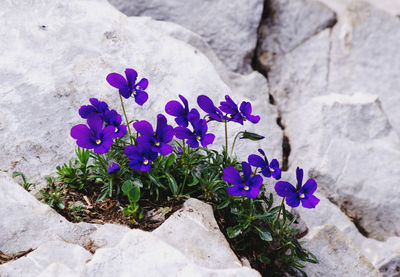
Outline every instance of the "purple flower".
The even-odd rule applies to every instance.
[[[175,152],[179,155],[183,153],[183,151],[181,147],[177,146],[175,146],[174,149]]]
[[[124,136],[126,134],[127,130],[127,126],[125,125],[121,125],[122,119],[120,114],[119,114],[114,110],[109,110],[111,111],[106,111],[104,115],[104,119],[105,123],[109,126],[113,126],[114,128],[114,137],[118,137],[120,138]]]
[[[217,121],[221,121],[220,122],[224,119],[224,116],[220,109],[217,108],[214,104],[210,98],[204,95],[200,95],[197,99],[197,102],[200,108],[207,113],[209,117]]]
[[[238,123],[242,125],[244,120],[247,120],[253,123],[258,123],[260,119],[260,116],[257,116],[251,115],[252,111],[251,103],[243,101],[240,106],[240,112],[237,105],[228,95],[225,96],[225,101],[220,102],[220,107],[219,107],[221,111],[230,115],[229,120],[229,121],[233,121]]]
[[[121,74],[115,73],[110,73],[106,78],[107,82],[112,86],[119,89],[120,94],[125,98],[129,98],[133,93],[135,101],[138,105],[142,105],[146,102],[148,98],[148,94],[145,90],[148,85],[148,81],[146,78],[142,78],[137,84],[136,82],[138,74],[134,69],[127,68],[125,71],[126,80]]]
[[[175,127],[175,136],[180,139],[187,139],[187,143],[191,148],[195,148],[199,147],[199,142],[201,143],[202,147],[206,147],[210,144],[212,144],[215,138],[215,135],[210,133],[207,134],[208,126],[207,128],[207,123],[205,119],[200,119],[200,115],[197,110],[193,109],[195,111],[189,115],[189,120],[194,130],[192,131],[185,127]]]
[[[198,113],[197,109],[192,109],[189,113],[189,107],[187,99],[183,96],[179,94],[179,97],[183,103],[185,105],[184,106],[179,102],[175,100],[170,101],[166,104],[165,108],[165,112],[170,115],[175,117],[175,122],[179,125],[177,126],[187,127],[189,124],[189,117],[194,113]]]
[[[130,145],[126,147],[124,153],[130,158],[129,165],[133,170],[148,171],[150,171],[151,167],[151,162],[155,160],[159,154],[151,150],[152,146],[149,144],[141,142],[138,142],[138,145]]]
[[[79,110],[79,114],[82,118],[86,119],[92,114],[98,114],[102,117],[100,118],[104,118],[104,116],[105,112],[109,110],[106,102],[100,101],[98,99],[94,98],[90,98],[89,100],[91,104],[92,105],[83,105]]]
[[[258,167],[262,169],[262,174],[266,177],[271,177],[271,176],[277,180],[281,179],[281,171],[279,167],[279,162],[275,159],[272,160],[270,164],[269,163],[264,151],[262,149],[258,149],[258,150],[264,158],[260,157],[259,155],[255,155],[253,154],[248,157],[248,160],[249,164],[255,167]]]
[[[107,172],[109,173],[107,174],[111,174],[115,173],[114,174],[118,172],[120,170],[120,166],[117,164],[113,162],[109,167]]]
[[[234,186],[226,188],[229,195],[235,196],[239,196],[243,195],[250,198],[255,198],[258,196],[263,180],[260,175],[255,175],[251,178],[251,167],[247,162],[242,162],[243,179],[239,172],[236,168],[232,167],[228,167],[223,170],[223,180],[229,183],[234,184]]]
[[[319,203],[319,199],[313,195],[317,188],[317,184],[315,180],[310,178],[304,185],[302,185],[303,175],[303,170],[297,167],[296,171],[297,183],[296,189],[290,182],[280,181],[275,184],[275,190],[280,197],[286,197],[286,204],[292,207],[298,207],[301,201],[303,207],[308,208],[315,208],[318,203]]]
[[[174,135],[174,130],[172,126],[167,124],[167,120],[165,116],[160,113],[157,117],[157,125],[155,133],[153,128],[149,122],[145,121],[138,121],[133,124],[133,126],[137,132],[143,136],[137,138],[138,141],[143,141],[143,142],[151,145],[152,151],[157,152],[165,156],[170,154],[173,150],[172,146],[168,144],[172,139]]]
[[[84,124],[80,124],[75,126],[71,129],[71,136],[75,139],[77,139],[77,145],[83,148],[90,149],[94,149],[94,153],[99,154],[103,154],[108,152],[113,142],[114,132],[114,126],[108,126],[103,129],[103,122],[101,118],[98,114],[93,114],[88,117],[87,121],[89,128]]]
[[[243,101],[240,106],[240,111],[243,117],[247,120],[255,124],[259,122],[260,118],[260,116],[256,116],[252,115],[251,116],[252,110],[251,104],[252,103]]]

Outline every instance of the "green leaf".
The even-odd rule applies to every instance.
[[[216,209],[217,209],[220,210],[218,209],[223,209],[229,206],[230,202],[231,201],[227,200],[223,202],[219,205],[218,205]]]
[[[260,262],[264,264],[270,264],[271,262],[271,261],[265,254],[261,254],[259,257]]]
[[[228,237],[231,238],[231,239],[236,237],[242,233],[242,229],[240,225],[236,225],[238,226],[230,227],[229,227],[226,229]]]
[[[131,190],[133,186],[133,182],[130,180],[128,180],[124,182],[121,188],[123,193],[126,195],[128,195],[129,191]]]
[[[27,183],[26,177],[25,176],[22,172],[16,171],[15,170],[12,174],[13,179],[14,178],[20,176],[22,179],[24,184]]]
[[[128,193],[128,198],[131,203],[137,203],[139,201],[140,197],[140,189],[139,187],[135,185],[131,189]]]
[[[171,190],[172,194],[176,195],[178,192],[178,186],[174,178],[167,172],[165,172],[165,175],[167,178],[170,190]]]
[[[172,166],[175,160],[175,156],[172,152],[168,157],[165,163],[165,167],[168,168]]]
[[[270,232],[264,229],[260,228],[256,226],[255,225],[255,229],[259,232],[258,233],[261,239],[268,242],[273,240],[272,236]]]
[[[196,185],[200,182],[199,181],[196,177],[191,183],[187,184],[188,187],[191,187]]]
[[[259,135],[255,133],[245,131],[243,132],[242,133],[242,137],[241,135],[240,139],[248,139],[253,141],[257,141],[266,138],[263,136]]]

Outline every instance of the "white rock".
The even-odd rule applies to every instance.
[[[0,201],[3,205],[0,205],[0,249],[5,253],[12,253],[20,251],[26,251],[31,248],[34,249],[47,242],[60,240],[68,242],[77,242],[85,234],[92,233],[96,228],[88,224],[72,224],[52,209],[47,205],[41,203],[10,178],[4,173],[0,173]]]
[[[51,270],[53,273],[55,269],[54,263],[65,265],[57,269],[57,271],[65,272],[66,268],[72,269],[77,273],[83,269],[87,261],[92,257],[91,253],[80,246],[59,241],[54,241],[43,244],[34,251],[25,256],[13,261],[0,265],[0,275],[3,276],[16,277],[20,276],[33,277],[37,276],[42,272]],[[52,268],[48,269],[47,268],[52,265]]]
[[[132,16],[150,16],[155,19],[175,22],[202,36],[210,45],[220,59],[232,70],[240,72],[248,72],[250,68],[251,59],[256,46],[257,38],[256,32],[260,21],[263,8],[263,1],[252,0],[244,2],[240,0],[198,1],[162,1],[158,0],[148,1],[138,0],[132,1],[110,0],[110,2],[127,15]]]
[[[361,277],[380,276],[380,274],[373,266],[343,234],[334,226],[327,225],[313,236],[307,244],[307,249],[318,257],[319,263],[317,264],[306,264],[304,270],[310,277],[325,276]]]
[[[47,267],[44,271],[42,271],[38,277],[75,277],[80,275],[75,271],[66,266],[66,265],[58,263],[53,263]]]
[[[392,15],[396,16],[400,15],[400,2],[396,0],[366,0],[362,2],[367,2],[377,8],[383,10],[388,13]],[[339,17],[346,13],[346,8],[350,3],[359,2],[363,0],[317,0],[328,6],[336,12],[338,13]]]
[[[241,267],[241,263],[231,249],[228,243],[223,235],[220,231],[217,223],[214,217],[212,207],[196,199],[192,198],[185,202],[183,208],[172,215],[159,227],[153,231],[155,235],[167,243],[178,249],[189,259],[193,262],[199,261],[198,265],[209,268],[218,269]]]
[[[0,34],[8,33],[4,43],[0,43],[0,51],[7,54],[0,66],[1,73],[0,104],[2,108],[0,138],[0,164],[2,170],[16,170],[24,172],[30,181],[40,180],[44,175],[53,174],[55,170],[55,165],[65,162],[74,155],[75,142],[69,135],[71,126],[84,122],[77,113],[80,106],[87,103],[91,96],[107,101],[108,105],[120,112],[118,92],[108,85],[104,78],[111,72],[122,72],[126,67],[134,67],[139,73],[139,78],[144,77],[149,78],[149,101],[141,108],[132,101],[126,104],[127,112],[130,119],[145,119],[155,123],[155,115],[164,112],[164,107],[168,100],[177,99],[179,93],[188,98],[191,107],[196,107],[196,97],[201,94],[208,94],[217,104],[231,89],[220,79],[214,67],[207,58],[196,49],[182,42],[165,35],[139,22],[132,21],[104,1],[58,1],[34,1],[28,5],[23,1],[1,2],[0,9],[7,15],[7,19],[0,29]],[[281,154],[281,134],[275,123],[276,112],[261,100],[258,111],[267,110],[268,119],[261,123],[266,134],[273,134],[271,141],[262,141],[260,145],[250,143],[241,151],[247,154],[261,147],[272,156],[280,158]],[[218,143],[223,141],[223,125],[217,131]],[[264,86],[262,94],[253,99],[264,99],[268,89]],[[231,143],[235,134],[234,126],[229,134]],[[237,102],[247,99],[242,96],[234,98]],[[256,90],[249,95],[256,96]],[[254,125],[253,130],[259,127]]]
[[[396,165],[400,160],[400,145],[398,136],[391,127],[375,95],[358,94],[351,96],[332,94],[327,96],[315,97],[305,105],[288,115],[286,132],[288,136],[296,139],[291,141],[292,152],[290,162],[292,172],[298,164],[317,179],[320,191],[337,203],[350,216],[354,218],[370,237],[382,240],[391,236],[398,236],[400,232],[400,215],[395,207],[399,204],[396,199],[400,199],[400,188],[396,185],[400,177],[400,169]]]
[[[336,21],[336,14],[330,9],[322,4],[312,0],[274,0],[267,2],[268,14],[260,26],[260,47],[257,51],[261,51],[261,56],[265,58],[275,55],[280,55],[288,53],[322,30],[332,26]],[[261,59],[261,63],[266,66],[268,65],[268,59]]]
[[[379,95],[383,108],[395,130],[400,134],[400,118],[399,114],[400,96],[400,80],[397,73],[400,72],[400,53],[398,50],[400,47],[400,19],[383,12],[375,9],[371,6],[364,2],[354,2],[348,6],[346,14],[333,29],[328,91],[336,93],[351,94],[355,92],[369,93]]]
[[[232,269],[218,270],[209,269],[195,265],[179,251],[154,235],[150,233],[138,230],[133,230],[125,234],[121,242],[113,248],[104,248],[97,250],[92,259],[87,265],[83,272],[83,276],[260,276],[257,272],[245,267]]]

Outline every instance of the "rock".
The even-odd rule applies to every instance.
[[[182,209],[177,211],[164,222],[160,227],[153,231],[153,234],[175,248],[180,250],[187,258],[193,262],[198,261],[198,265],[204,267],[212,269],[237,268],[241,266],[241,263],[231,249],[223,234],[220,231],[217,223],[214,217],[212,207],[196,199],[193,198],[186,201]]]
[[[400,15],[400,2],[395,0],[366,0],[364,1],[372,5],[378,9],[382,10],[391,15],[396,16]],[[336,12],[338,13],[339,17],[340,17],[345,13],[347,5],[352,2],[357,2],[353,0],[318,0],[318,1],[323,3],[328,6]]]
[[[250,65],[254,50],[256,46],[257,38],[256,32],[260,21],[263,8],[263,1],[252,0],[244,2],[240,0],[228,1],[214,1],[210,0],[206,1],[188,1],[184,2],[178,1],[163,1],[157,0],[149,1],[137,0],[133,1],[113,0],[109,1],[128,16],[150,16],[155,19],[166,21],[171,21],[179,24],[202,36],[210,45],[220,59],[232,70],[243,73],[251,71]]]
[[[125,105],[130,119],[144,119],[154,123],[156,114],[164,112],[164,107],[168,100],[177,99],[179,93],[188,98],[191,107],[196,107],[196,97],[201,94],[206,94],[217,103],[223,100],[223,95],[230,93],[229,87],[221,80],[214,67],[206,57],[196,49],[184,43],[163,34],[159,31],[126,17],[104,1],[35,1],[27,5],[23,3],[7,2],[0,3],[0,9],[7,15],[7,19],[0,29],[0,33],[7,33],[6,43],[0,43],[0,51],[7,54],[0,66],[1,73],[0,104],[3,108],[1,120],[3,126],[0,132],[0,170],[17,170],[23,172],[31,182],[42,180],[43,176],[53,174],[57,165],[67,161],[74,156],[75,141],[69,135],[71,127],[84,122],[77,113],[80,106],[88,103],[89,98],[96,97],[104,101],[121,113],[118,94],[116,90],[108,85],[104,78],[111,72],[123,72],[124,68],[133,67],[138,71],[140,77],[149,78],[149,99],[142,108],[131,101]],[[265,134],[273,134],[271,140],[259,143],[247,143],[242,147],[236,147],[246,154],[239,159],[247,159],[247,155],[260,147],[275,157],[281,157],[281,132],[275,123],[276,111],[269,107],[267,100],[256,104],[264,121],[258,125],[249,124],[248,131],[257,130],[261,126]],[[217,149],[223,144],[223,125],[212,131],[217,135]],[[265,85],[262,92],[265,96],[257,95],[257,91],[252,92],[254,99],[265,99],[268,89]],[[257,83],[266,82],[254,73],[249,79],[258,79]],[[229,135],[231,144],[236,130],[233,126]],[[247,99],[241,96],[233,98],[238,102]],[[95,15],[88,11],[97,10]],[[90,16],[81,16],[89,12]],[[245,82],[241,91],[245,91]]]
[[[393,255],[379,265],[379,270],[382,274],[385,277],[394,277],[399,276],[400,272],[400,257],[399,253]]]
[[[121,242],[114,247],[100,249],[94,254],[92,259],[87,265],[82,274],[84,276],[158,276],[168,276],[260,276],[257,272],[246,267],[232,268],[221,270],[205,268],[192,263],[185,255],[156,236],[150,233],[138,230],[133,230],[125,234]]]
[[[397,73],[400,71],[400,54],[398,50],[400,47],[400,22],[399,18],[391,16],[386,13],[376,9],[364,2],[353,2],[347,7],[346,14],[333,29],[329,76],[328,81],[328,90],[335,93],[352,94],[356,92],[378,94],[384,110],[397,133],[400,134],[400,118],[399,114],[400,96],[400,80]]]
[[[333,11],[322,4],[312,0],[271,0],[266,2],[267,6],[267,15],[263,20],[259,29],[259,47],[257,50],[258,60],[261,65],[266,69],[270,68],[270,61],[274,56],[286,54],[303,44],[307,40],[321,31],[332,26],[336,23],[336,16]]]
[[[350,96],[331,94],[326,96],[316,97],[288,115],[286,131],[289,137],[297,139],[291,141],[290,170],[294,172],[296,167],[300,165],[313,177],[317,180],[320,192],[339,205],[343,211],[357,222],[359,228],[367,237],[383,240],[391,236],[398,236],[400,231],[400,215],[395,208],[400,197],[400,190],[396,184],[400,177],[400,169],[392,163],[400,160],[400,149],[399,138],[389,123],[377,97],[373,95],[357,94]]]
[[[88,224],[72,224],[52,209],[47,205],[41,203],[31,195],[4,173],[0,173],[0,200],[2,204],[0,207],[0,250],[7,254],[22,251],[26,251],[29,249],[35,249],[46,242],[62,240],[68,242],[77,242],[83,234],[89,233],[97,229]]]
[[[339,276],[348,277],[381,276],[379,272],[372,265],[354,246],[336,227],[327,225],[314,235],[306,245],[308,250],[318,257],[319,263],[317,264],[307,264],[303,270],[311,277],[322,276]]]
[[[1,276],[39,276],[43,271],[47,271],[41,275],[48,275],[49,271],[54,272],[52,273],[70,271],[70,273],[75,272],[75,276],[83,269],[87,261],[92,257],[91,253],[80,246],[59,241],[52,241],[54,242],[49,242],[42,245],[25,257],[22,257],[17,260],[0,265],[0,272]],[[61,268],[54,265],[53,263],[62,264]],[[51,265],[51,268],[46,268]]]
[[[291,52],[285,55],[279,55],[275,56],[273,63],[268,74],[268,78],[270,87],[270,93],[274,99],[282,117],[282,123],[286,126],[286,115],[291,112],[298,109],[303,104],[309,101],[313,96],[326,94],[329,58],[330,30],[326,29],[306,41]]]
[[[77,272],[71,269],[65,265],[63,264],[57,263],[53,263],[47,267],[44,271],[42,271],[40,275],[37,276],[41,277],[75,277],[77,276]]]

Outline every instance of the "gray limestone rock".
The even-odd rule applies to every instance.
[[[251,70],[250,64],[257,41],[257,36],[256,32],[260,21],[263,8],[263,1],[255,0],[246,1],[238,0],[193,0],[189,1],[135,0],[130,1],[120,0],[111,0],[109,1],[128,16],[150,16],[155,19],[159,20],[175,22],[187,28],[203,37],[210,45],[220,59],[232,70],[243,73]]]

